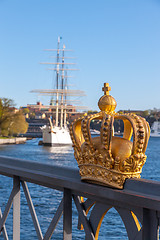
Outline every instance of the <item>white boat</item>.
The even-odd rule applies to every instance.
[[[57,145],[63,145],[72,144],[72,143],[67,125],[67,113],[78,113],[76,109],[87,109],[84,107],[76,106],[76,100],[73,100],[74,106],[69,101],[68,96],[85,96],[84,91],[68,89],[67,79],[72,76],[68,76],[68,71],[79,70],[74,68],[68,68],[68,66],[74,65],[74,63],[65,62],[65,59],[69,59],[73,57],[66,57],[65,54],[66,50],[68,52],[73,51],[66,49],[64,44],[62,49],[60,49],[60,37],[58,37],[58,42],[57,49],[46,49],[46,51],[56,51],[56,62],[42,63],[43,64],[54,65],[54,68],[49,68],[47,69],[55,71],[56,75],[56,89],[42,90],[33,90],[31,91],[41,94],[39,95],[51,96],[51,101],[50,105],[41,106],[41,108],[48,109],[51,111],[48,111],[49,125],[46,125],[40,128],[42,129],[43,144],[52,146]],[[35,105],[28,105],[35,108],[39,108],[39,106]],[[55,124],[54,125],[50,118],[54,119]]]
[[[157,121],[153,122],[153,123],[151,127],[151,131],[150,136],[153,137],[160,137],[160,122]]]
[[[90,129],[91,136],[92,135],[99,135],[100,133],[100,131],[95,129]]]

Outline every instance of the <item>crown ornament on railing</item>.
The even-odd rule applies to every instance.
[[[145,152],[147,147],[150,133],[150,128],[148,122],[143,118],[132,113],[122,114],[114,112],[117,104],[116,101],[109,93],[111,89],[108,83],[105,83],[103,88],[104,94],[99,100],[98,105],[101,111],[98,113],[91,115],[86,115],[75,120],[70,126],[70,133],[73,144],[74,151],[74,155],[78,163],[81,179],[85,181],[117,188],[122,189],[125,181],[128,178],[139,178],[142,171],[142,168],[146,160]],[[99,137],[91,137],[90,128],[90,122],[93,120],[102,120],[101,128]],[[124,124],[124,130],[123,137],[114,136],[114,120],[122,120]]]

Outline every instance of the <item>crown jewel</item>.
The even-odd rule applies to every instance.
[[[99,100],[98,105],[101,111],[98,113],[91,115],[86,115],[81,118],[75,120],[70,126],[70,134],[72,139],[74,151],[74,155],[78,163],[81,179],[86,181],[118,188],[122,189],[126,178],[140,178],[140,174],[143,166],[146,160],[146,156],[145,153],[149,138],[150,130],[149,125],[145,119],[132,113],[124,114],[117,113],[114,111],[117,105],[115,99],[108,93],[111,89],[108,83],[105,83],[103,88],[104,94]],[[99,137],[91,137],[90,128],[90,122],[93,120],[101,120],[101,128]],[[114,120],[122,120],[124,124],[124,130],[123,137],[114,136]]]

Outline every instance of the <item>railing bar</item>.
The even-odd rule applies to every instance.
[[[49,240],[51,237],[57,225],[57,224],[61,217],[63,212],[63,198],[52,220],[45,235],[43,240]]]
[[[77,196],[73,195],[73,198],[77,209],[79,214],[79,216],[83,225],[85,232],[87,236],[87,238],[85,239],[90,240],[95,240],[95,238],[91,227],[86,215],[85,209],[84,209],[82,204],[81,206],[81,201],[79,196]]]
[[[84,212],[89,211],[89,209],[97,202],[93,200],[88,198],[85,202],[84,201],[83,203],[81,199],[81,205],[83,205],[83,209],[86,211]],[[78,218],[78,224],[77,228],[80,230],[81,230],[82,224],[80,220],[80,218]],[[87,214],[86,215],[87,217]]]
[[[39,240],[42,240],[43,238],[43,237],[40,226],[36,213],[31,197],[29,191],[28,187],[26,183],[27,182],[22,181],[21,183],[22,183],[23,190],[28,204],[31,215],[35,229]]]
[[[8,237],[5,225],[4,225],[2,229],[3,236],[4,240],[8,240]],[[2,212],[0,207],[0,220],[2,217]]]
[[[20,182],[19,177],[15,176],[13,179],[13,186],[17,188],[18,190],[13,199],[13,240],[20,240]]]
[[[141,229],[138,233],[137,231],[137,234],[134,239],[135,240],[142,240],[142,227]]]
[[[64,188],[64,192],[63,197],[64,195],[63,213],[63,240],[72,240],[72,197],[71,190],[69,189]]]
[[[160,227],[160,212],[158,210],[157,214],[159,227]]]
[[[13,199],[14,197],[17,193],[19,191],[18,187],[13,187],[13,188],[10,195],[6,206],[1,220],[0,221],[0,232],[2,230],[3,226],[5,223],[11,207],[12,205]]]
[[[158,223],[157,212],[149,209],[144,208],[143,211],[143,218],[142,235],[142,240],[150,239],[154,240],[158,240],[159,238],[159,228]]]

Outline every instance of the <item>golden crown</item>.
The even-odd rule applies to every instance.
[[[117,113],[114,111],[117,105],[115,99],[108,93],[111,89],[108,83],[105,83],[103,88],[104,94],[99,100],[98,105],[101,111],[98,113],[91,115],[86,115],[75,120],[70,126],[70,133],[73,144],[74,151],[74,155],[78,163],[80,171],[81,179],[86,181],[118,188],[122,189],[126,178],[140,178],[140,173],[142,172],[142,168],[146,160],[146,156],[145,153],[149,138],[150,132],[149,124],[147,123],[145,119],[132,113],[123,114]],[[99,137],[91,137],[90,128],[90,122],[93,120],[102,120],[101,128]],[[114,120],[117,119],[122,120],[124,124],[124,130],[123,137],[114,136]]]

